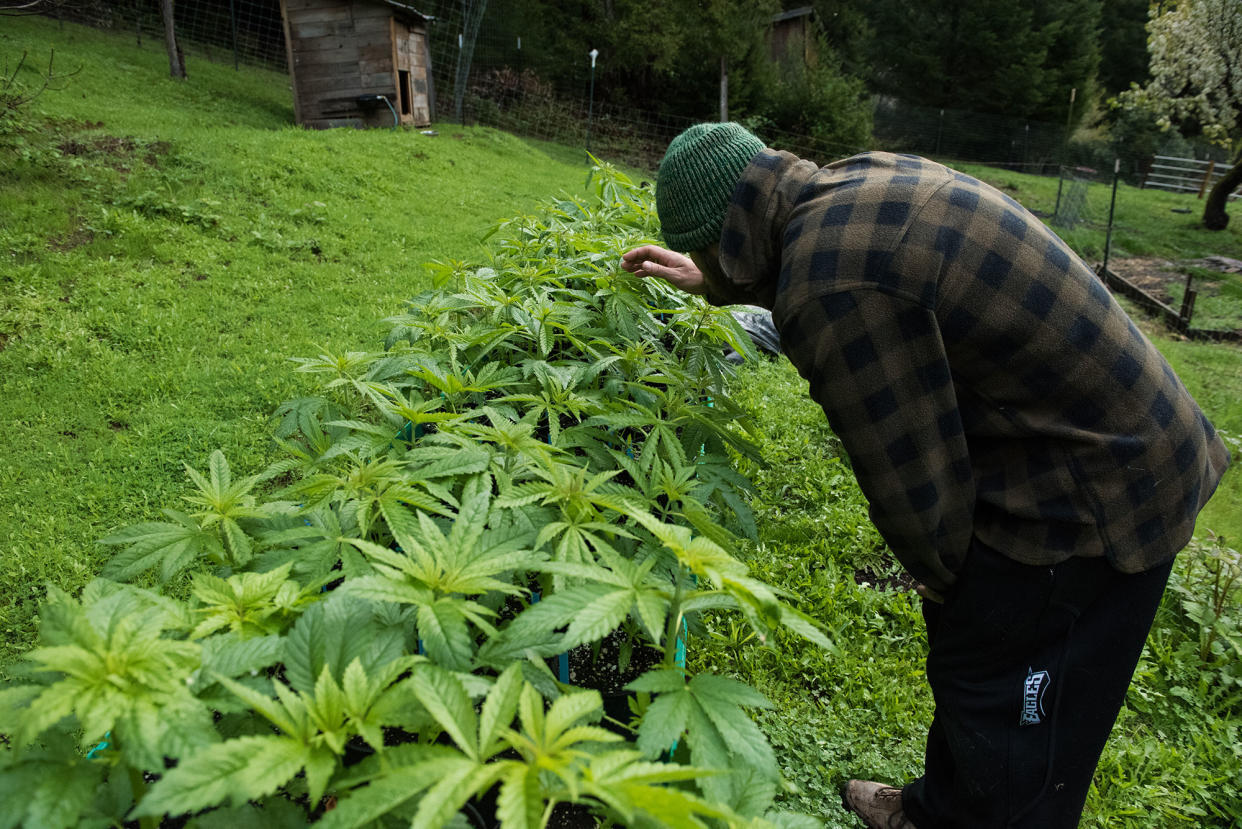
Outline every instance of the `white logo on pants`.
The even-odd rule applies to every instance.
[[[1032,668],[1028,668],[1028,673],[1023,686],[1023,705],[1019,724],[1023,726],[1028,725],[1036,725],[1042,722],[1045,715],[1043,704],[1043,698],[1050,680],[1050,674],[1045,670],[1034,672]]]

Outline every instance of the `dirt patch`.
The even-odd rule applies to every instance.
[[[61,252],[66,252],[91,243],[95,237],[94,230],[78,225],[64,235],[49,240],[48,245],[51,249]]]
[[[913,591],[917,583],[905,570],[899,570],[895,573],[882,575],[878,574],[870,567],[855,569],[854,578],[856,584],[869,586],[882,591]]]
[[[64,140],[57,147],[64,156],[100,158],[119,172],[130,172],[134,163],[139,161],[156,168],[161,158],[169,153],[172,144],[165,141],[147,142],[139,141],[129,137],[105,136],[95,137],[75,137]]]
[[[1136,257],[1110,260],[1109,269],[1132,284],[1166,304],[1171,304],[1174,300],[1168,289],[1170,284],[1185,284],[1186,275],[1178,271],[1178,263],[1172,261],[1153,258]]]
[[[1169,289],[1171,285],[1185,286],[1189,277],[1184,269],[1191,267],[1215,271],[1224,274],[1242,274],[1242,260],[1216,255],[1194,260],[1176,261],[1140,257],[1111,260],[1108,267],[1111,271],[1165,303],[1172,304],[1174,298]],[[1219,289],[1212,281],[1195,278],[1192,285],[1200,294],[1212,295],[1218,293]]]
[[[1112,283],[1110,287],[1138,302],[1149,313],[1163,317],[1164,324],[1194,338],[1237,341],[1242,339],[1242,307],[1239,303],[1239,276],[1242,272],[1242,260],[1219,255],[1210,255],[1198,259],[1174,261],[1143,257],[1125,258],[1109,261],[1109,271],[1124,280],[1124,285]],[[1192,306],[1190,326],[1176,324],[1182,312],[1187,288],[1193,288],[1199,304]],[[1129,291],[1128,285],[1140,289],[1145,296]],[[1150,297],[1163,304],[1163,309],[1148,301]],[[1221,275],[1216,277],[1205,270]]]

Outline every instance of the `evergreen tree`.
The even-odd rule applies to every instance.
[[[924,105],[1060,122],[1073,87],[1081,94],[1090,90],[1099,61],[1097,34],[1100,18],[1100,0],[925,0],[914,5],[901,0],[876,0],[871,7],[872,38],[870,46],[873,86],[878,92]]]
[[[868,17],[866,0],[816,0],[813,4],[817,20],[825,41],[840,63],[840,70],[845,75],[863,78],[870,76],[869,45],[873,37],[872,24]]]
[[[928,0],[913,5],[901,0],[876,0],[871,9],[875,36],[872,42],[873,85],[879,92],[922,105],[1025,116],[1032,110],[1031,89],[1041,83],[1042,49],[1032,27],[1033,15],[1025,0]]]
[[[1149,0],[1102,0],[1101,25],[1099,33],[1101,58],[1098,75],[1099,85],[1102,92],[1108,95],[1114,95],[1128,88],[1131,83],[1145,84],[1149,78],[1146,45],[1146,24],[1148,16]]]
[[[1101,19],[1101,0],[1045,0],[1030,4],[1033,14],[1033,29],[1043,57],[1038,88],[1033,90],[1034,95],[1029,115],[1031,119],[1064,124],[1073,89],[1076,103],[1072,111],[1072,122],[1077,123],[1085,109],[1084,103],[1095,98],[1098,69],[1100,61],[1099,30]]]

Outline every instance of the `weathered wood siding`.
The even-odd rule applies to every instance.
[[[430,105],[427,93],[426,29],[397,20],[391,7],[371,0],[281,0],[295,103],[295,116],[299,124],[315,128],[342,126],[393,126],[393,112],[383,104],[371,109],[358,106],[359,96],[380,94],[389,100],[404,124],[427,125],[430,121]],[[400,71],[409,72],[411,81],[403,113]]]
[[[430,104],[428,78],[428,61],[426,30],[422,27],[413,26],[394,20],[394,38],[396,46],[396,64],[402,104],[401,111],[402,121],[417,125],[430,124]]]

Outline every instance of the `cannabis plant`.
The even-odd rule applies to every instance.
[[[783,628],[830,647],[819,627],[751,574],[731,550],[755,530],[737,460],[758,457],[747,414],[730,399],[724,348],[752,352],[730,315],[616,268],[619,251],[657,236],[650,192],[602,163],[593,169],[591,197],[566,198],[496,227],[486,263],[444,263],[433,268],[434,289],[414,297],[396,317],[382,349],[324,354],[295,361],[309,387],[273,417],[273,438],[284,456],[260,473],[237,478],[220,452],[210,456],[206,473],[188,468],[192,491],[160,521],[135,524],[101,540],[119,551],[78,599],[52,589],[43,608],[41,637],[16,682],[0,692],[0,826],[149,825],[174,817],[202,827],[236,821],[266,826],[499,826],[516,829],[549,825],[787,826],[807,821],[772,809],[781,778],[773,750],[749,714],[769,704],[757,690],[732,678],[688,672],[685,659],[705,612],[732,613],[763,643]]]

